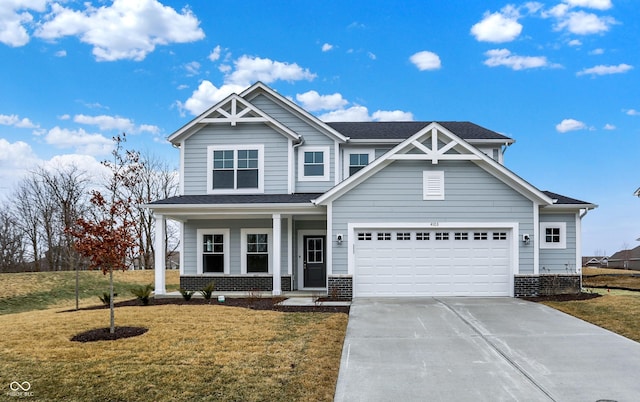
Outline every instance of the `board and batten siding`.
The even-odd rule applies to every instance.
[[[444,161],[434,166],[430,161],[395,161],[341,197],[333,201],[332,234],[334,238],[337,233],[342,233],[346,236],[352,235],[347,231],[349,223],[423,223],[427,226],[432,222],[518,222],[520,233],[513,234],[519,237],[524,233],[533,233],[533,202],[514,190],[509,186],[471,162],[463,161]],[[423,171],[444,171],[445,193],[445,200],[423,200]],[[519,269],[521,274],[533,274],[533,246],[523,244],[519,241]],[[341,245],[334,247],[333,256],[333,273],[340,274],[347,274],[347,238]]]
[[[329,147],[329,166],[330,172],[328,181],[298,181],[298,155],[295,155],[294,165],[295,169],[295,193],[315,193],[324,192],[331,188],[335,185],[335,157],[334,140],[310,125],[293,114],[264,95],[259,95],[252,99],[251,103],[290,129],[303,137],[304,141],[303,146],[324,146]]]
[[[230,248],[230,275],[241,275],[241,239],[241,229],[246,228],[259,228],[272,229],[272,220],[266,219],[247,220],[233,219],[225,220],[194,220],[185,222],[183,228],[184,275],[197,275],[197,258],[201,258],[197,255],[197,229],[230,229],[230,239],[228,239]],[[290,258],[286,248],[287,242],[287,230],[288,224],[287,219],[282,219],[281,228],[281,275],[287,275],[287,261]],[[273,244],[273,239],[269,239],[269,243]]]
[[[542,274],[549,273],[559,274],[560,273],[576,273],[576,214],[569,213],[557,214],[546,214],[540,213],[539,218],[540,223],[557,222],[561,222],[566,224],[566,248],[562,249],[549,249],[541,248],[539,252],[539,263],[540,268],[539,272]],[[540,242],[544,238],[545,234],[540,230]]]
[[[265,124],[252,124],[240,123],[236,126],[224,125],[212,125],[204,128],[187,139],[184,145],[184,195],[207,194],[207,158],[213,156],[207,154],[207,146],[236,145],[248,144],[253,145],[260,144],[264,145],[264,194],[286,194],[288,190],[288,139]]]

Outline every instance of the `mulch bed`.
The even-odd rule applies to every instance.
[[[246,308],[257,310],[268,310],[286,312],[349,313],[350,306],[280,306],[276,304],[280,302],[285,298],[275,298],[267,297],[265,298],[226,298],[224,302],[218,302],[215,298],[208,300],[201,298],[194,298],[188,301],[180,298],[151,298],[148,307],[163,305],[216,305]],[[71,338],[71,341],[82,342],[107,341],[139,336],[145,333],[149,330],[143,327],[116,327],[114,335],[110,333],[109,328],[94,329],[78,334]],[[114,303],[114,307],[118,307],[143,306],[137,299],[131,299]],[[108,309],[110,306],[100,305],[81,308],[79,310],[91,310]],[[66,310],[62,312],[72,312],[76,310]]]
[[[115,327],[115,332],[110,334],[110,328],[102,328],[90,330],[76,335],[70,339],[71,341],[84,343],[87,342],[103,341],[114,340],[133,337],[141,335],[147,332],[149,328],[139,327]]]
[[[582,292],[584,293],[572,294],[548,295],[543,296],[531,297],[520,297],[522,299],[535,302],[554,301],[562,302],[571,301],[587,300],[595,298],[601,297],[601,295],[597,293],[590,293]]]

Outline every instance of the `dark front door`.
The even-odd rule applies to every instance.
[[[304,287],[309,288],[318,287],[322,288],[326,287],[326,276],[325,253],[325,236],[303,236],[304,246],[304,264],[303,268],[304,280]]]

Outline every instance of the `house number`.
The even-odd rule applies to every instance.
[[[433,227],[438,227],[439,225],[439,223],[437,222],[431,222],[430,226],[431,225]]]

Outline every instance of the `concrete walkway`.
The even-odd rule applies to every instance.
[[[579,401],[640,401],[640,344],[542,305],[511,298],[425,298],[421,299],[356,299],[352,304],[334,401]]]

